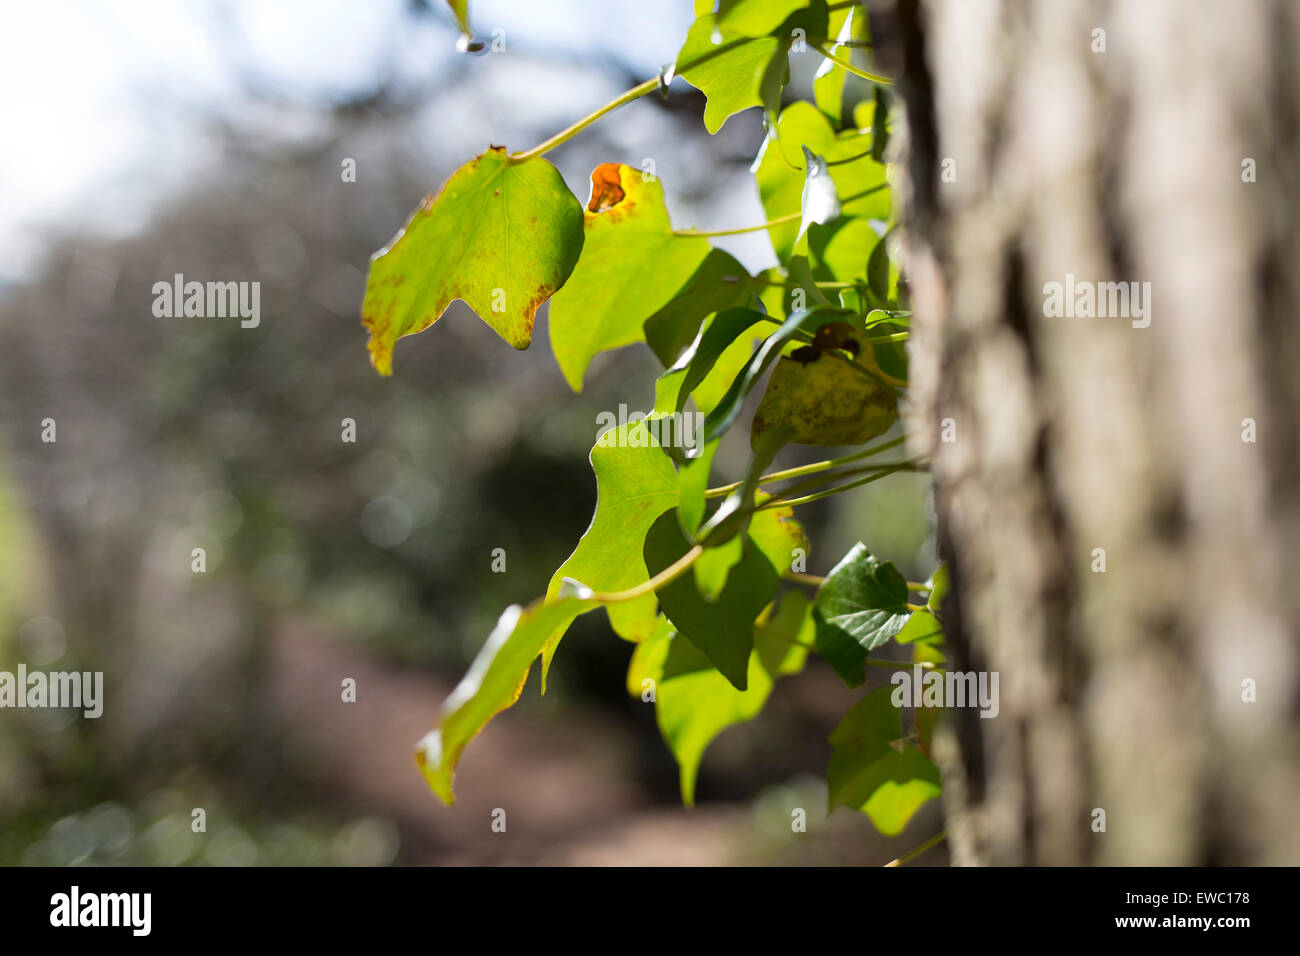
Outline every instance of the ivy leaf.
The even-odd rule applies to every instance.
[[[760,153],[756,173],[761,201],[768,219],[774,219],[800,213],[805,177],[802,147],[806,147],[826,160],[842,204],[841,215],[880,219],[888,219],[890,204],[884,166],[870,156],[870,137],[852,131],[837,135],[826,116],[810,103],[800,100],[783,109],[777,124],[777,138],[766,140]],[[768,231],[775,252],[782,263],[789,261],[800,233],[800,224],[790,221],[770,227]]]
[[[794,518],[793,508],[787,506],[756,511],[753,515],[749,527],[749,534],[754,543],[778,572],[783,575],[790,570],[794,562],[796,549],[807,554],[809,542],[803,525]],[[755,498],[760,502],[771,497],[764,493]]]
[[[904,742],[901,711],[891,703],[892,687],[884,687],[873,691],[849,712],[829,737],[833,752],[828,768],[828,809],[846,805],[865,813],[882,834],[890,836],[900,833],[921,805],[942,793],[938,768],[915,746]]]
[[[593,602],[572,598],[553,601],[537,601],[525,608],[515,605],[505,611],[466,674],[443,705],[438,725],[417,744],[415,757],[430,787],[443,803],[452,804],[455,800],[452,786],[455,770],[465,746],[498,713],[511,706],[518,700],[532,664],[554,633],[566,630],[575,617],[594,606]]]
[[[696,338],[703,322],[710,315],[748,304],[757,285],[744,267],[733,257],[719,249],[712,249],[696,272],[671,300],[647,319],[644,324],[645,340],[666,368],[673,365],[681,354]]]
[[[824,58],[813,80],[814,101],[837,128],[855,118],[857,105],[864,101],[871,103],[875,92],[881,86],[850,73],[830,58]],[[832,12],[830,26],[836,35],[835,43],[828,51],[837,59],[847,60],[864,69],[872,69],[869,53],[870,39],[869,22],[863,6],[851,5],[844,9]],[[875,154],[875,159],[880,160],[880,154]]]
[[[792,507],[780,507],[756,511],[751,515],[748,530],[751,544],[759,549],[781,576],[790,569],[794,561],[796,548],[806,553],[808,546],[808,540],[802,524],[795,519]],[[745,537],[738,535],[722,545],[708,548],[693,565],[697,589],[706,600],[715,600],[724,588],[730,569],[742,559],[745,542]],[[766,494],[758,494],[754,499],[759,502],[772,497]]]
[[[778,92],[788,72],[787,53],[790,41],[772,35],[748,37],[736,32],[722,30],[715,14],[705,14],[694,22],[676,59],[677,73],[688,83],[706,95],[704,122],[709,134],[717,133],[727,118],[749,107],[770,105],[773,85]]]
[[[761,37],[772,33],[793,14],[808,7],[811,0],[720,0],[717,21],[718,27],[722,30],[750,37]]]
[[[838,218],[841,211],[841,202],[825,159],[803,146],[805,162],[805,179],[801,199],[801,219],[800,230],[797,238],[802,238],[812,224],[827,224]]]
[[[678,514],[683,532],[694,539],[704,517],[706,505],[705,495],[711,470],[711,465],[719,443],[715,441],[704,446],[699,456],[686,460],[678,471],[678,481],[679,493]]]
[[[710,602],[715,601],[722,591],[732,567],[741,560],[744,552],[745,540],[738,536],[723,544],[706,549],[695,562],[692,567],[697,589],[701,597]]]
[[[739,691],[747,688],[749,657],[754,645],[753,621],[775,595],[779,584],[778,572],[759,548],[746,539],[743,556],[730,570],[725,586],[714,602],[707,601],[697,592],[692,575],[685,575],[659,590],[659,602],[663,612],[680,632],[686,636]],[[681,557],[690,547],[673,515],[663,515],[651,528],[645,539],[645,563],[657,573]]]
[[[676,381],[676,410],[685,408],[686,400],[708,376],[729,347],[757,325],[764,321],[763,314],[749,308],[734,308],[718,314],[703,328],[687,351],[686,350],[660,380]],[[703,408],[707,411],[712,407],[705,396]],[[702,400],[697,396],[697,406]]]
[[[942,643],[943,637],[942,629],[936,617],[929,610],[921,610],[912,613],[904,626],[895,637],[896,642],[900,644],[910,644],[918,642],[927,643]]]
[[[756,442],[773,427],[793,429],[788,441],[809,445],[834,446],[862,444],[888,431],[897,419],[897,400],[892,389],[855,362],[835,352],[820,352],[810,349],[808,357],[780,358],[769,379],[766,391],[755,413],[751,429],[752,441]]]
[[[597,484],[597,502],[593,520],[572,554],[553,575],[547,590],[548,599],[557,597],[566,578],[575,579],[595,591],[618,591],[636,586],[650,579],[642,553],[646,533],[659,517],[678,503],[677,476],[672,463],[641,420],[613,428],[598,439],[589,456]],[[656,601],[653,593],[632,600],[606,605],[611,627],[623,638],[639,642],[651,634],[656,618]],[[546,646],[543,656],[543,687],[559,638],[559,634]]]
[[[398,338],[425,330],[441,316],[454,299],[462,299],[503,339],[517,349],[528,348],[537,308],[564,285],[577,262],[583,244],[582,211],[554,166],[542,158],[510,163],[504,147],[494,147],[457,170],[438,193],[429,195],[387,247],[372,257],[362,310],[372,364],[381,375],[391,375],[392,350]]]
[[[781,349],[801,332],[810,330],[837,317],[838,313],[830,311],[804,310],[793,314],[779,327],[768,336],[741,369],[722,398],[707,416],[705,422],[705,441],[711,441],[726,432],[739,416],[745,400],[766,371],[780,357]]]
[[[824,58],[815,75],[813,83],[814,102],[836,128],[843,125],[844,114],[843,107],[844,76],[850,75],[828,58]],[[827,30],[836,37],[835,42],[830,48],[830,53],[837,57],[842,56],[850,48],[843,45],[853,37],[855,5],[850,5],[842,9],[830,11]]]
[[[910,611],[906,608],[908,595],[906,580],[891,562],[879,562],[860,541],[828,574],[817,592],[815,604],[827,622],[852,634],[865,649],[871,650],[893,637],[902,626]]]
[[[808,248],[810,265],[815,279],[831,282],[854,282],[864,287],[864,276],[869,257],[879,240],[879,235],[869,219],[856,217],[839,219],[825,226],[811,227],[808,233]],[[843,290],[850,293],[856,290]]]
[[[928,582],[930,593],[927,603],[927,607],[937,614],[940,609],[942,602],[950,588],[948,566],[944,563],[931,576]]]
[[[897,262],[891,259],[889,249],[899,241],[892,236],[892,227],[879,240],[872,252],[867,264],[867,280],[869,289],[879,302],[891,308],[898,304],[899,291],[898,287],[901,275]]]
[[[832,570],[819,588],[815,600],[816,648],[849,686],[860,686],[865,679],[865,664],[868,653],[899,633],[911,612],[907,608],[908,589],[905,579],[890,562],[879,562],[860,541]]]
[[[640,170],[622,164],[604,163],[593,170],[591,196],[583,216],[585,239],[581,256],[566,285],[553,298],[550,311],[550,336],[554,354],[569,385],[579,392],[591,357],[602,351],[644,340],[643,323],[672,300],[674,291],[689,283],[708,255],[711,247],[703,237],[674,235],[664,201],[662,185],[657,178],[647,179]]]
[[[775,616],[755,629],[755,647],[748,660],[747,689],[738,691],[692,642],[671,630],[671,625],[637,648],[629,668],[628,691],[641,696],[648,686],[654,686],[657,724],[678,763],[682,802],[693,806],[699,766],[707,747],[723,730],[754,718],[763,709],[777,678],[802,670],[808,653],[804,647],[811,630],[808,600],[799,592],[790,592],[783,598]]]

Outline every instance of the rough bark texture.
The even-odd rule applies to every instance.
[[[957,668],[999,671],[1002,710],[994,720],[958,710],[936,747],[943,769],[951,846],[957,864],[1300,864],[1300,329],[1300,241],[1296,175],[1300,169],[1300,8],[1294,2],[900,0],[872,9],[880,57],[899,75],[909,126],[899,159],[907,205],[906,256],[914,302],[912,429],[933,460],[941,550],[953,569],[954,593],[944,612]],[[1150,282],[1150,326],[1138,329],[1128,318],[1048,318],[1043,285],[1077,280]],[[1245,159],[1255,160],[1257,182],[1242,181]],[[1254,419],[1257,441],[1243,440],[1244,419]],[[1256,702],[1242,700],[1247,680],[1256,682]],[[1093,828],[1096,808],[1105,810],[1105,832]],[[1105,30],[1105,52],[1094,50],[1097,28]]]

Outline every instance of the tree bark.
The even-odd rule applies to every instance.
[[[910,425],[917,451],[932,454],[940,548],[955,585],[943,609],[954,669],[1000,673],[1000,714],[955,709],[937,740],[954,862],[961,864],[1300,864],[1300,374],[1300,232],[1297,228],[1300,110],[1300,8],[1287,0],[1133,1],[900,0],[872,9],[879,58],[898,77],[908,121],[896,149],[905,208],[904,255],[914,306]],[[1080,282],[1150,282],[1149,327],[1127,317],[1050,317],[1044,287],[1069,276]]]

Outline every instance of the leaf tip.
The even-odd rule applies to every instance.
[[[442,738],[441,729],[434,729],[427,734],[416,745],[413,756],[416,764],[421,771],[431,789],[440,801],[449,806],[455,804],[455,797],[452,787],[452,769],[443,767]]]

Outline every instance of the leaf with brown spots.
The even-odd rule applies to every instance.
[[[455,298],[463,300],[504,340],[517,349],[528,348],[537,308],[563,286],[577,262],[583,243],[582,209],[554,166],[541,157],[511,163],[504,147],[493,147],[455,172],[438,194],[428,196],[389,245],[372,258],[363,305],[363,323],[370,333],[369,347],[372,363],[382,376],[391,374],[392,351],[397,338],[419,332],[434,324]]]
[[[762,435],[773,428],[793,428],[792,442],[804,444],[830,446],[861,444],[887,431],[898,418],[896,391],[875,364],[871,346],[863,335],[843,322],[832,322],[817,328],[813,345],[800,348],[780,359],[770,378],[752,424],[751,441],[755,446]]]
[[[659,180],[627,165],[605,163],[592,172],[592,193],[584,214],[585,239],[581,257],[568,284],[555,296],[550,309],[550,335],[555,356],[567,381],[576,392],[581,390],[587,366],[598,352],[644,341],[644,323],[689,283],[711,250],[707,240],[699,237],[674,235]]]

